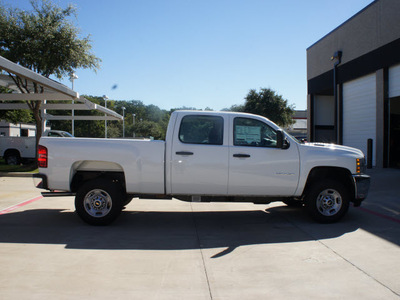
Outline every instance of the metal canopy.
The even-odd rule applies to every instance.
[[[31,70],[14,63],[0,56],[0,69],[9,73],[9,74],[0,73],[0,85],[15,91],[10,94],[0,94],[0,101],[7,101],[7,103],[0,103],[0,110],[23,109],[30,109],[26,103],[16,103],[22,101],[41,101],[42,117],[44,121],[49,120],[121,120],[124,118],[114,111],[92,102],[81,96],[76,92],[60,83],[36,73]],[[96,110],[105,114],[104,116],[52,116],[45,111],[50,110]],[[25,81],[24,82],[29,91],[33,91],[35,85],[39,87],[40,93],[21,93],[18,88],[13,78],[16,79],[16,75]],[[71,103],[46,103],[47,100],[58,101],[71,101]],[[13,101],[18,101],[15,103],[9,103]]]

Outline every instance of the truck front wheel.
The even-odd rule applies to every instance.
[[[84,183],[80,188],[76,194],[75,201],[75,206],[77,214],[86,222],[92,225],[108,225],[118,217],[122,209],[122,199],[124,199],[123,193],[119,184],[111,180],[103,179],[97,179]]]
[[[305,205],[308,212],[312,218],[321,223],[330,223],[335,222],[342,218],[346,213],[348,211],[350,199],[350,195],[349,191],[343,183],[328,179],[316,182],[310,187],[305,199]]]

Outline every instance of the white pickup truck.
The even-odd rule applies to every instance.
[[[365,173],[365,161],[363,153],[358,149],[330,144],[301,144],[268,119],[260,116],[242,113],[220,112],[176,111],[171,115],[165,141],[109,139],[70,138],[56,139],[44,137],[40,140],[38,187],[52,191],[46,195],[75,195],[76,212],[86,222],[95,225],[109,224],[119,215],[122,209],[133,197],[148,198],[176,198],[181,200],[199,202],[223,201],[238,202],[269,203],[273,201],[282,201],[289,205],[304,206],[313,218],[320,222],[333,222],[339,220],[347,211],[351,202],[358,207],[368,194],[370,179]]]
[[[34,160],[36,157],[36,136],[28,137],[21,137],[13,136],[11,137],[0,137],[0,157],[3,157],[6,163],[10,165],[16,165],[20,164],[24,160]],[[43,136],[62,137],[74,137],[69,133],[64,131],[54,130],[48,130],[43,133]]]

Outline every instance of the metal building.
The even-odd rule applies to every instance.
[[[308,112],[308,137],[309,141],[332,142],[358,148],[371,157],[373,165],[379,167],[400,167],[400,0],[376,0],[307,49]],[[368,140],[370,140],[370,147],[372,151],[368,151]]]

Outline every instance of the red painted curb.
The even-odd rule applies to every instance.
[[[363,207],[359,207],[357,208],[363,211],[371,214],[385,219],[390,220],[394,222],[400,223],[400,220],[392,217],[390,216],[385,215],[374,211]]]
[[[39,196],[32,199],[28,200],[25,201],[15,205],[7,208],[0,211],[0,215],[6,214],[12,211],[24,206],[41,199],[43,198],[43,196]]]

